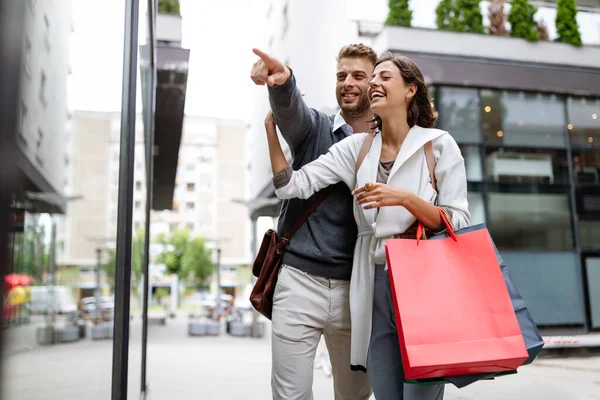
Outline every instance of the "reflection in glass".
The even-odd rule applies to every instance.
[[[564,194],[514,193],[489,193],[490,231],[495,242],[499,249],[547,249],[552,250],[571,249],[573,245],[570,210],[568,197],[566,189]]]
[[[573,166],[576,183],[589,184],[600,184],[600,151],[573,151]]]
[[[558,184],[567,184],[569,181],[569,176],[566,151],[558,150],[530,148],[511,148],[503,147],[501,148],[486,148],[486,157],[485,161],[487,178],[494,182],[524,182]]]
[[[481,115],[486,143],[499,145],[566,148],[566,138],[567,124],[565,116],[564,101],[562,97],[555,95],[508,91],[497,92],[499,91],[481,90]]]
[[[477,89],[465,88],[441,87],[437,91],[437,99],[436,104],[440,115],[439,128],[449,132],[458,143],[481,143],[479,104]]]
[[[569,128],[572,146],[578,148],[600,148],[600,99],[578,98],[569,97],[567,101],[567,107],[570,129]]]
[[[471,216],[470,221],[470,225],[474,225],[481,224],[486,222],[483,194],[476,192],[468,192],[468,199],[469,209]]]
[[[600,249],[600,221],[579,220],[578,224],[579,232],[580,244],[583,249]]]
[[[467,181],[472,182],[479,182],[483,180],[482,166],[481,161],[481,154],[479,146],[473,146],[461,145],[460,148],[461,153],[465,162],[465,165],[467,177]]]

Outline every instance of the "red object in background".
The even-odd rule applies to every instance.
[[[31,276],[18,274],[10,274],[5,277],[5,281],[8,286],[8,290],[9,289],[16,286],[26,286],[31,285],[34,281],[34,280]]]
[[[433,240],[390,239],[386,243],[386,252],[404,371],[406,380],[445,377],[470,374],[515,371],[529,356],[487,228],[454,235],[445,216],[441,213],[451,237]]]

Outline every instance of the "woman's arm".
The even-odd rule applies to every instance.
[[[265,127],[266,131],[270,158],[271,162],[272,172],[274,176],[279,172],[289,167],[289,165],[286,159],[280,144],[279,138],[277,134],[276,124],[273,117],[272,111],[269,111],[265,119]]]
[[[265,121],[273,178],[273,183],[275,187],[277,196],[283,199],[296,198],[306,199],[323,188],[342,181],[346,183],[348,187],[353,187],[355,183],[355,167],[357,154],[356,145],[357,139],[354,135],[339,142],[330,148],[328,153],[322,155],[317,159],[295,171],[290,167],[281,148],[275,123],[270,112]]]

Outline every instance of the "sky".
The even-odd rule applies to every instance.
[[[266,46],[265,24],[256,23],[252,16],[260,13],[262,0],[181,0],[183,48],[191,49],[185,112],[189,115],[209,116],[219,118],[248,120],[250,116],[250,70],[255,57],[251,50],[253,46]],[[70,40],[73,75],[69,82],[69,104],[74,110],[120,111],[123,60],[124,12],[123,0],[86,1],[73,0],[74,31]],[[146,28],[140,18],[140,31]],[[140,97],[138,80],[138,108]],[[250,9],[251,2],[254,7]]]
[[[181,0],[183,47],[191,49],[185,113],[191,115],[249,121],[252,115],[252,99],[256,93],[249,78],[251,67],[256,60],[251,47],[268,48],[268,27],[264,20],[267,0]],[[124,24],[124,2],[120,0],[87,1],[83,0],[72,0],[73,6],[74,30],[70,43],[73,74],[68,83],[70,108],[76,110],[120,111],[121,96]],[[350,19],[366,21],[382,21],[387,14],[388,0],[347,0],[350,5],[348,15]],[[420,27],[435,28],[435,8],[439,0],[412,0],[410,4],[413,14],[412,25]],[[600,21],[590,21],[581,32],[586,40],[600,43]],[[535,19],[544,19],[548,25],[551,37],[555,36],[553,19],[554,11],[540,10]],[[140,18],[140,39],[144,37],[144,18]],[[587,13],[580,13],[578,17],[582,19],[597,18]],[[484,18],[487,13],[487,3],[482,1],[481,6]],[[147,2],[140,0],[142,8]]]

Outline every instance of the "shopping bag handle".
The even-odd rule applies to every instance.
[[[452,228],[452,226],[448,220],[446,212],[440,207],[437,208],[440,214],[441,218],[445,225],[446,229],[450,236],[455,242],[457,239]],[[425,228],[422,222],[419,222],[416,235],[417,245],[418,245],[421,238],[427,239],[425,233]]]

